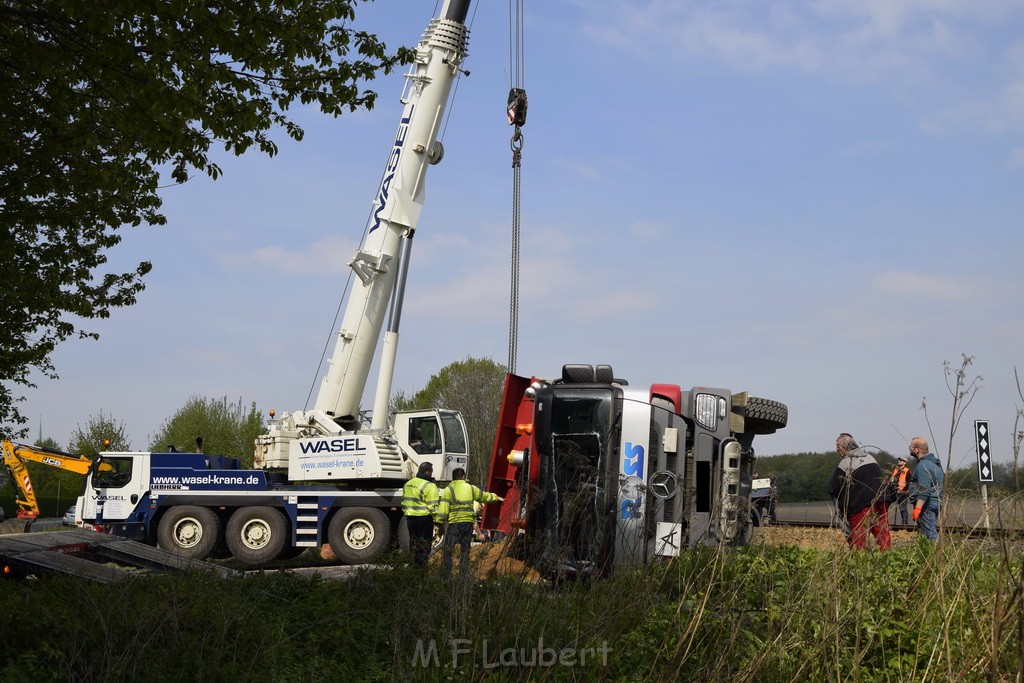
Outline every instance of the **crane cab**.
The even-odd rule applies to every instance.
[[[451,479],[451,472],[457,468],[465,469],[468,461],[468,437],[465,425],[460,413],[449,410],[398,411],[392,416],[393,430],[406,459],[406,466],[409,476],[413,476],[421,463],[429,462],[433,465],[436,478],[447,481]]]

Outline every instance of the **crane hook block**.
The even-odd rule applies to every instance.
[[[507,113],[509,125],[513,125],[519,127],[525,125],[527,112],[527,99],[526,90],[519,88],[512,88],[509,92],[507,109]]]

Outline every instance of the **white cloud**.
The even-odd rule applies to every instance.
[[[1024,167],[1024,146],[1011,151],[1004,163],[1007,167],[1014,168],[1020,168]]]
[[[559,157],[549,160],[551,165],[565,169],[583,178],[590,179],[597,177],[600,174],[595,166],[577,161]]]
[[[667,230],[666,224],[652,221],[638,221],[629,226],[629,231],[631,235],[645,241],[653,241],[664,236]]]
[[[949,75],[932,62],[961,57],[987,45],[981,30],[985,25],[1000,26],[1024,13],[1021,4],[987,0],[966,3],[953,0],[823,0],[809,3],[803,0],[768,0],[756,3],[745,0],[695,0],[685,3],[669,0],[611,3],[605,17],[596,7],[589,10],[600,16],[582,28],[591,39],[655,60],[706,56],[745,71],[788,70],[820,74],[843,81],[916,82],[922,79],[944,80]]]
[[[226,265],[244,268],[255,266],[277,274],[294,275],[321,275],[327,273],[341,273],[347,271],[347,264],[355,252],[356,246],[352,240],[340,237],[328,237],[317,241],[302,251],[291,250],[285,246],[265,246],[250,251],[224,257]]]
[[[861,140],[841,151],[844,156],[856,158],[856,157],[871,156],[886,152],[894,146],[893,140],[879,139]]]
[[[979,130],[991,134],[995,134],[1024,129],[1024,68],[1021,68],[1015,79],[1003,86],[1002,90],[987,99],[979,99],[950,106],[940,110],[924,119],[921,124],[923,131],[934,134]]]
[[[519,293],[521,308],[532,310],[543,316],[581,323],[648,310],[655,306],[660,297],[657,292],[609,277],[609,269],[596,265],[606,263],[606,257],[597,257],[591,248],[597,249],[600,245],[581,245],[569,230],[552,226],[528,226],[522,249]],[[465,240],[436,234],[415,256],[434,261],[442,255],[445,261],[460,266],[433,272],[430,282],[419,281],[414,291],[410,289],[406,307],[407,315],[413,311],[432,310],[452,321],[491,322],[507,318],[509,294],[509,256],[506,243],[501,240]],[[665,229],[660,224],[639,222],[629,229],[651,240]]]
[[[953,300],[968,300],[979,296],[982,290],[981,285],[959,278],[939,276],[910,272],[889,272],[876,275],[871,280],[872,286],[882,294]]]

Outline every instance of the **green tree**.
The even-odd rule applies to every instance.
[[[60,444],[54,439],[50,437],[44,437],[36,440],[33,445],[38,448],[60,451],[62,450]]]
[[[467,476],[478,481],[488,473],[506,373],[505,367],[488,358],[476,358],[468,357],[464,360],[453,362],[432,376],[424,388],[410,397],[401,392],[397,393],[392,400],[392,408],[397,410],[431,408],[444,408],[460,411],[465,421],[468,433],[470,457]]]
[[[226,397],[219,399],[192,396],[172,417],[165,421],[158,432],[150,441],[150,450],[163,451],[170,445],[181,451],[194,451],[197,437],[203,438],[202,451],[211,455],[223,455],[241,459],[245,468],[253,465],[253,448],[256,437],[265,432],[263,417],[253,402],[246,406],[240,397],[237,403],[230,403]]]
[[[133,305],[151,266],[147,261],[124,273],[103,272],[108,250],[120,241],[119,227],[166,224],[157,190],[164,171],[173,183],[184,183],[193,170],[216,179],[222,171],[210,157],[211,146],[239,156],[253,146],[271,156],[277,152],[271,129],[300,141],[304,131],[285,114],[293,104],[314,105],[330,116],[373,106],[377,94],[359,85],[410,60],[413,52],[403,47],[392,53],[375,36],[351,27],[359,0],[295,0],[279,3],[238,0],[137,3],[97,3],[60,0],[10,0],[0,3],[0,240],[0,319],[0,432],[24,437],[26,419],[18,409],[18,387],[33,387],[32,371],[52,379],[57,376],[50,356],[57,344],[74,335],[96,339],[97,333],[80,328],[83,321],[109,317],[110,309]]]
[[[93,458],[101,451],[131,451],[132,445],[123,422],[114,419],[112,415],[105,415],[102,411],[98,414],[90,416],[84,427],[79,423],[71,433],[68,449],[70,453]]]

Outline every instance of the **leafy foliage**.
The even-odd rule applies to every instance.
[[[188,0],[149,4],[69,2],[65,0],[13,0],[0,4],[0,205],[0,257],[5,265],[0,276],[0,420],[7,435],[23,436],[26,419],[19,411],[15,386],[31,387],[33,368],[49,379],[57,377],[50,356],[56,345],[74,335],[95,338],[98,334],[81,328],[81,320],[109,318],[111,309],[134,304],[152,264],[144,261],[125,273],[103,273],[108,251],[120,241],[118,227],[166,224],[157,190],[162,170],[176,183],[185,182],[193,170],[217,179],[222,171],[209,156],[215,145],[236,156],[254,147],[271,156],[278,150],[270,131],[281,128],[292,139],[301,140],[304,131],[286,115],[291,105],[314,105],[331,116],[373,106],[376,95],[359,84],[410,60],[412,52],[402,47],[392,54],[376,36],[350,27],[358,0],[297,0],[279,3],[232,0],[211,3]]]
[[[62,450],[60,444],[54,439],[50,437],[44,437],[46,438],[37,439],[33,445],[40,448],[59,451]]]
[[[451,363],[432,376],[424,388],[411,397],[399,392],[392,400],[392,409],[397,410],[432,408],[445,408],[461,412],[466,423],[469,439],[470,458],[467,475],[470,480],[479,479],[487,475],[496,429],[506,372],[505,367],[488,358],[468,357],[464,360]]]
[[[79,424],[72,432],[69,443],[69,451],[74,454],[93,458],[101,451],[129,451],[132,447],[124,423],[114,419],[112,415],[104,415],[102,411],[98,414],[90,416],[87,420],[85,427]]]
[[[193,396],[188,399],[183,407],[162,424],[156,435],[151,438],[149,448],[156,451],[163,451],[170,445],[181,451],[193,451],[198,437],[203,437],[203,452],[213,455],[223,455],[242,459],[244,467],[251,467],[253,460],[253,447],[256,437],[265,431],[263,417],[254,402],[246,406],[240,398],[237,403],[230,403],[226,396],[221,399],[216,399]]]

